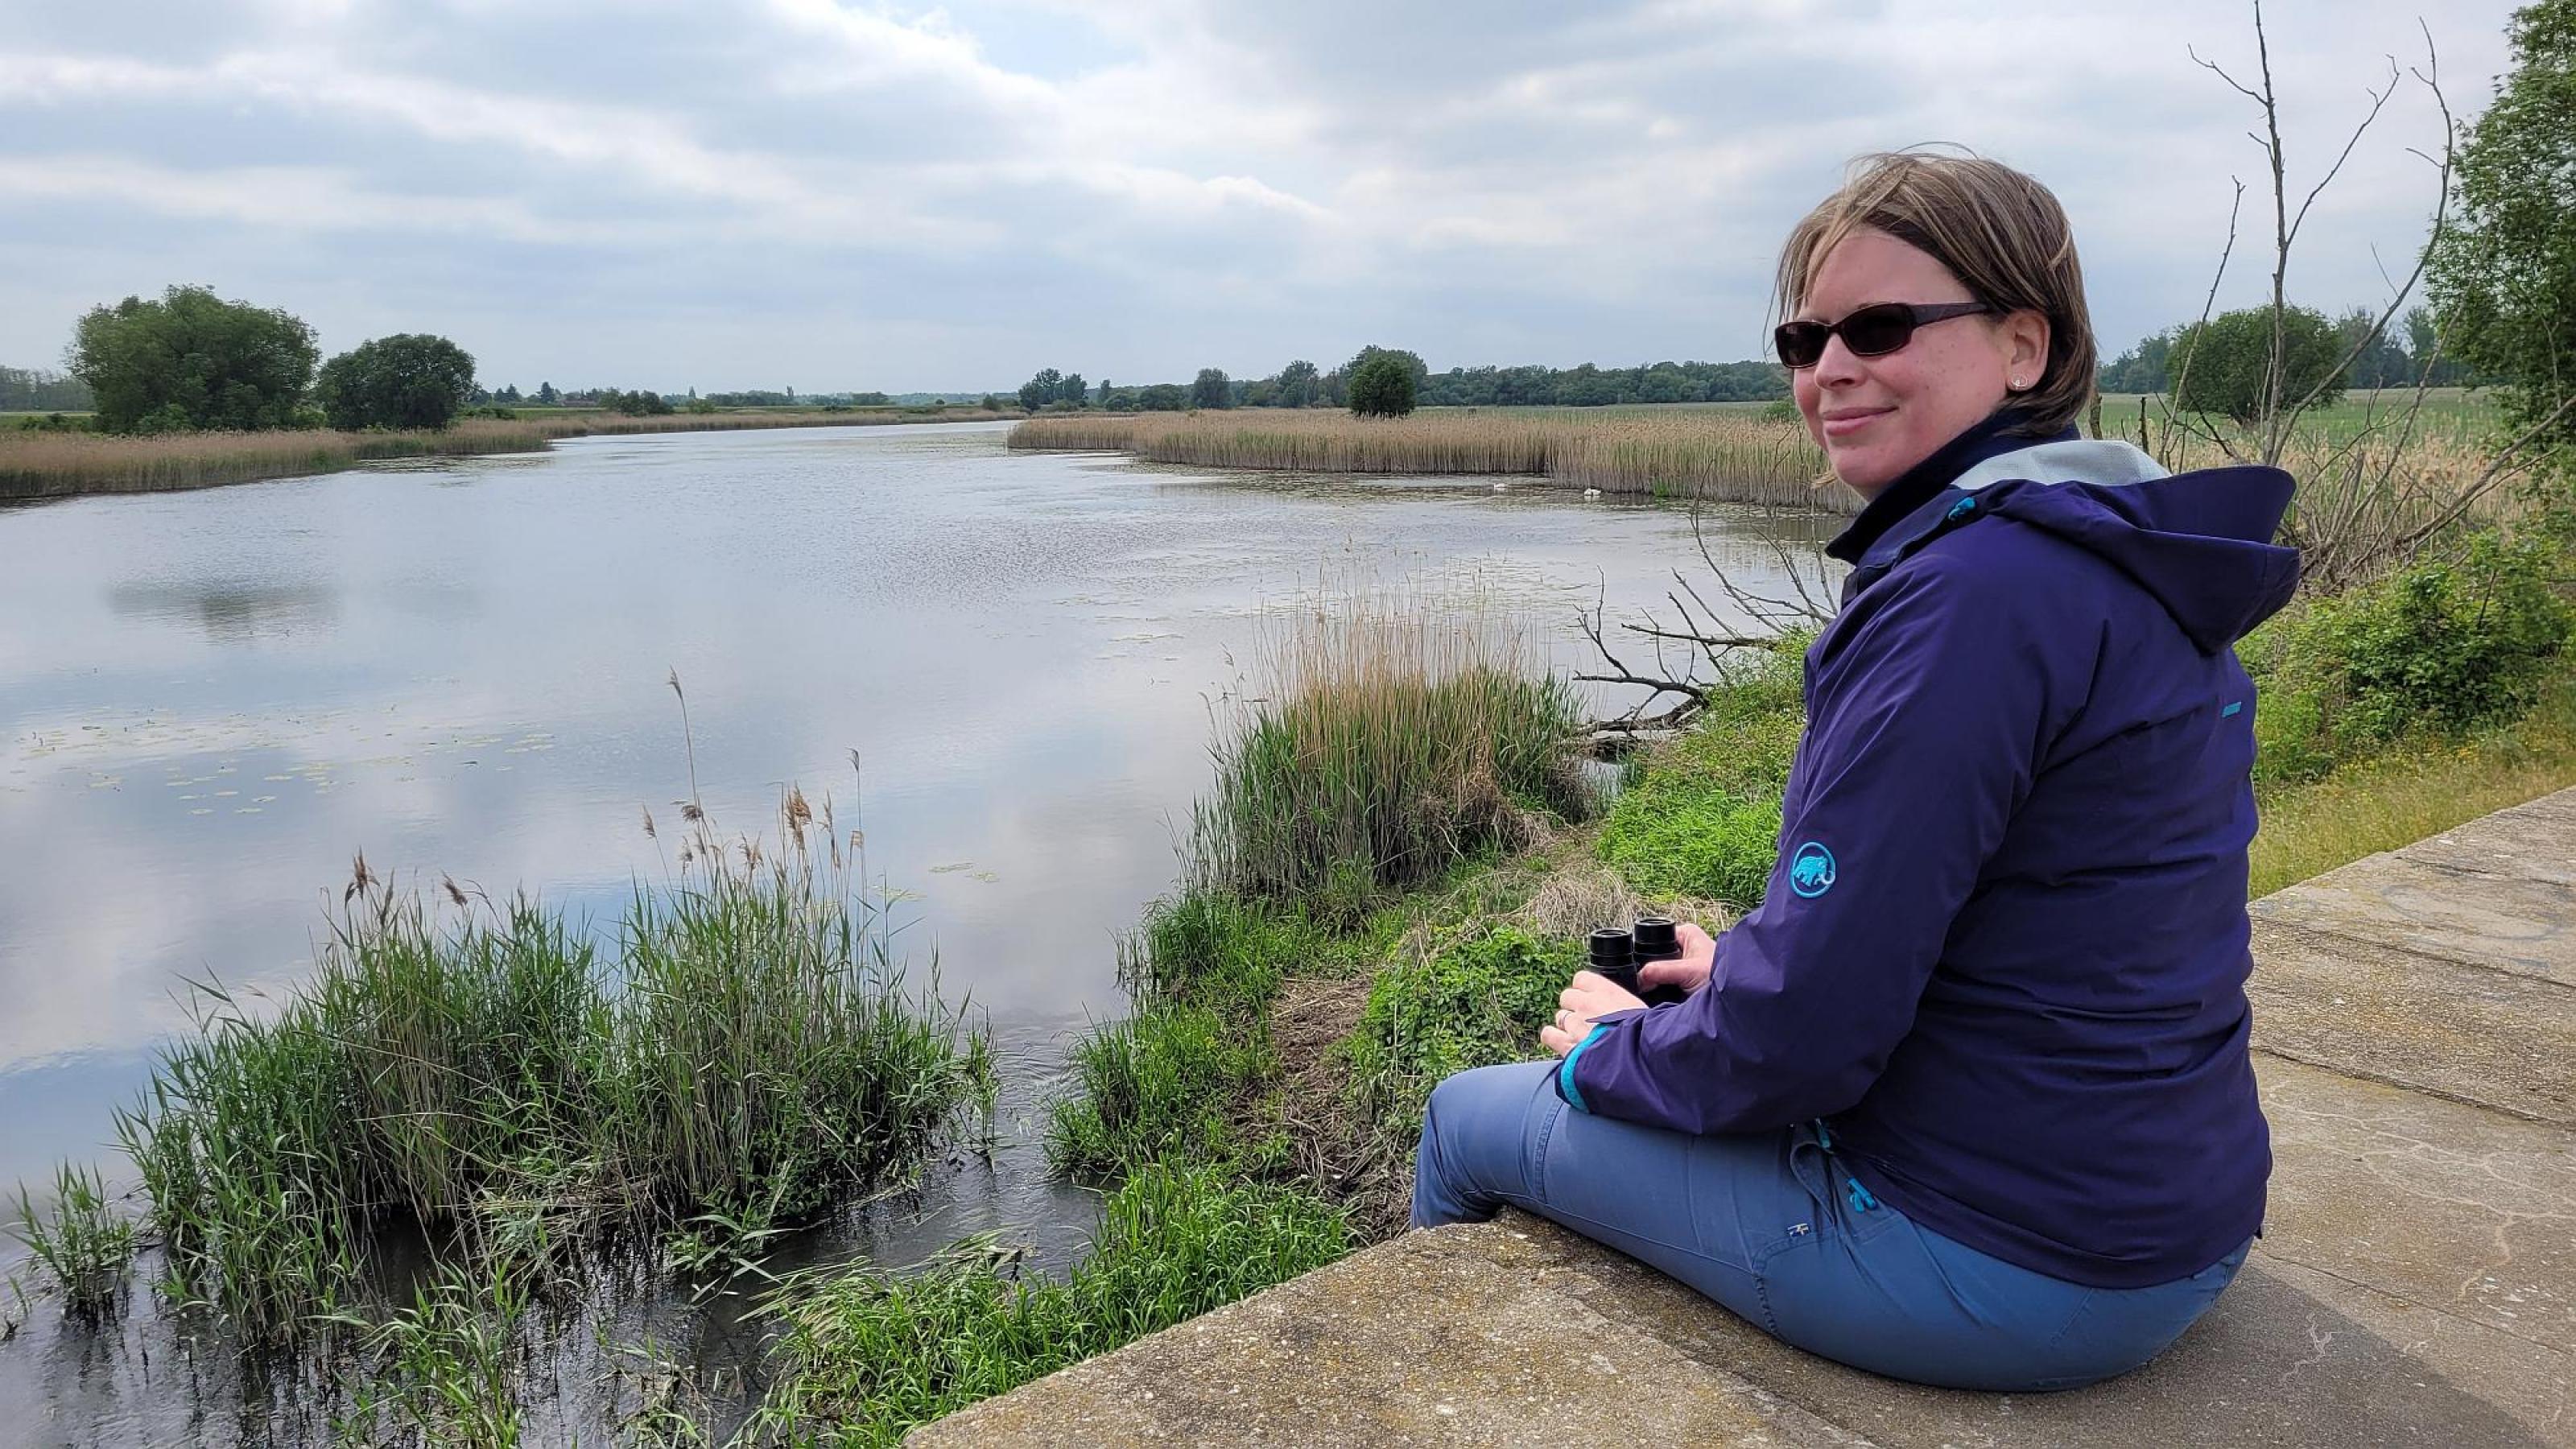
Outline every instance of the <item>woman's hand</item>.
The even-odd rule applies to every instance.
[[[1560,995],[1560,1008],[1551,1024],[1540,1031],[1541,1045],[1560,1058],[1588,1035],[1596,1018],[1624,1011],[1642,1009],[1645,1004],[1639,998],[1590,970],[1579,971]]]
[[[1640,970],[1640,983],[1644,987],[1676,986],[1694,994],[1706,985],[1712,971],[1715,948],[1715,940],[1698,925],[1684,922],[1676,926],[1676,939],[1684,951],[1678,958],[1646,962]]]

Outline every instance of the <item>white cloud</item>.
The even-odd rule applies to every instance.
[[[2100,6],[1689,0],[1579,8],[1521,0],[1452,7],[1330,0],[1285,8],[1184,0],[956,0],[938,9],[801,0],[705,5],[270,3],[179,6],[80,31],[29,7],[0,76],[0,361],[47,361],[94,294],[194,278],[311,316],[334,348],[398,326],[459,334],[495,381],[578,378],[660,385],[999,386],[1045,363],[1123,377],[1179,377],[1208,362],[1243,375],[1381,340],[1414,345],[1438,364],[1743,356],[1755,350],[1775,239],[1856,151],[1956,139],[2039,173],[2076,215],[2109,345],[2195,309],[2225,221],[2229,171],[2259,180],[2246,103],[2187,57],[2185,44],[2250,71],[2251,31],[2233,0],[2177,0],[2150,17]],[[2424,98],[2410,83],[2316,214],[2294,290],[2325,307],[2368,300],[2422,233],[2431,179],[2403,149],[2435,134]],[[2392,50],[2414,58],[2413,16],[2394,4],[2309,2],[2270,13],[2296,175],[2317,175]],[[2450,10],[2437,29],[2455,109],[2474,111],[2500,64],[2507,0]]]

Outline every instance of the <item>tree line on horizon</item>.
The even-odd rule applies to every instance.
[[[1025,410],[1093,408],[1115,411],[1171,411],[1244,407],[1343,408],[1351,406],[1354,380],[1375,357],[1395,357],[1414,384],[1413,405],[1439,407],[1524,406],[1575,407],[1643,403],[1771,400],[1788,396],[1787,376],[1774,362],[1661,362],[1627,368],[1605,368],[1589,362],[1561,370],[1543,365],[1455,367],[1435,375],[1416,352],[1370,345],[1328,372],[1306,359],[1293,360],[1275,374],[1257,379],[1233,379],[1220,368],[1202,368],[1191,382],[1118,387],[1105,379],[1094,387],[1079,374],[1044,368],[1018,390],[1017,399]]]

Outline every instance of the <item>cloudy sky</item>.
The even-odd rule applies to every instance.
[[[1005,388],[1045,365],[1123,381],[1180,380],[1207,364],[1258,377],[1296,356],[1331,364],[1369,341],[1417,349],[1433,366],[1748,357],[1762,349],[1767,278],[1780,234],[1858,152],[1937,139],[1964,143],[2039,174],[2074,214],[2106,352],[2197,309],[2226,226],[2231,172],[2261,185],[2251,106],[2190,60],[2188,45],[2253,77],[2249,16],[2235,0],[2113,4],[1931,0],[963,0],[933,7],[841,0],[115,0],[0,0],[0,364],[52,366],[86,306],[185,280],[303,315],[332,352],[388,331],[440,331],[476,354],[486,384],[927,389]],[[2429,13],[2454,110],[2475,113],[2503,65],[2508,0],[2276,0],[2269,17],[2295,188],[2320,174],[2388,62],[2421,63],[2417,13]],[[2408,81],[2312,214],[2292,279],[2294,298],[2332,309],[2382,298],[2425,232],[2438,127],[2428,92]],[[2225,295],[2254,297],[2265,258],[2240,249]],[[2245,220],[2269,232],[2268,197],[2255,190]]]

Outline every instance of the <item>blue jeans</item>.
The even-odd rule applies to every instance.
[[[2187,1278],[2143,1289],[2094,1289],[2016,1266],[1923,1229],[1852,1181],[1812,1125],[1746,1135],[1691,1136],[1575,1112],[1556,1095],[1552,1061],[1464,1071],[1441,1082],[1431,1097],[1418,1154],[1412,1221],[1417,1227],[1486,1219],[1506,1204],[1541,1215],[1663,1271],[1787,1343],[1855,1367],[1914,1382],[1994,1392],[2073,1388],[2137,1368],[2167,1347],[2209,1307],[2236,1274],[2251,1243]]]

